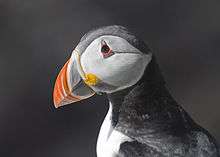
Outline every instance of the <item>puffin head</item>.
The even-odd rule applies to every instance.
[[[113,25],[115,26],[108,26],[99,28],[91,31],[82,37],[79,43],[73,51],[70,58],[63,67],[60,72],[58,76],[55,84],[53,96],[54,100],[55,107],[58,107],[85,99],[97,93],[113,93],[120,90],[127,88],[137,83],[140,79],[144,73],[145,69],[150,61],[152,60],[152,54],[150,50],[144,42],[128,31],[125,27],[119,26]]]

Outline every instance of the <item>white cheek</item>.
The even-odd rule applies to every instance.
[[[108,58],[104,59],[103,59],[101,55],[101,59],[96,55],[94,56],[90,54],[92,53],[88,53],[84,55],[83,54],[81,61],[81,62],[86,73],[92,73],[98,76],[103,82],[119,87],[126,87],[136,83],[141,77],[147,64],[150,60],[151,59],[149,56],[137,54],[127,53],[116,54]]]
[[[116,54],[113,56],[105,60],[104,63],[103,67],[100,68],[100,75],[104,76],[103,79],[103,81],[112,85],[117,86],[124,86],[128,84],[131,84],[136,81],[139,74],[136,73],[139,73],[143,66],[142,61],[142,55],[138,54],[126,53],[124,54]]]
[[[105,83],[118,87],[118,89],[122,89],[130,86],[136,83],[142,76],[144,72],[145,68],[150,61],[151,59],[151,54],[142,54],[140,51],[133,47],[123,39],[121,39],[115,38],[114,42],[109,42],[110,47],[117,48],[119,52],[129,52],[127,53],[116,53],[113,55],[107,58],[103,58],[103,57],[100,51],[100,43],[103,38],[103,37],[95,40],[90,44],[82,55],[81,58],[81,64],[84,72],[87,73],[92,73],[94,74]],[[129,48],[126,51],[125,48]],[[116,44],[120,43],[119,46]],[[106,37],[105,39],[107,41],[108,41]]]

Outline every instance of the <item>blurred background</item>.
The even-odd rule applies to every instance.
[[[9,157],[95,157],[96,141],[99,129],[108,107],[106,97],[96,96],[82,102],[56,109],[53,107],[52,94],[55,79],[60,69],[70,55],[72,49],[76,46],[82,35],[92,28],[105,25],[119,24],[126,26],[136,33],[149,43],[150,47],[154,50],[170,91],[179,103],[186,109],[196,122],[205,127],[220,143],[220,82],[220,0],[214,0],[183,0],[179,1],[175,0],[166,1],[162,0],[114,0],[108,1],[96,0],[0,0],[0,156]]]

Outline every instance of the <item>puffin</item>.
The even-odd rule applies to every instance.
[[[73,50],[71,56],[62,68],[59,73],[56,80],[53,93],[53,100],[56,108],[62,106],[86,99],[96,94],[105,94],[109,102],[109,109],[100,128],[96,147],[97,157],[220,157],[217,142],[210,133],[195,122],[183,108],[175,100],[169,92],[153,52],[145,42],[125,27],[117,25],[111,25],[98,28],[91,30],[83,36],[78,44]]]

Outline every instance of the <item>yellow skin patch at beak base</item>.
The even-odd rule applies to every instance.
[[[92,86],[96,85],[99,81],[98,77],[95,75],[91,73],[87,74],[85,74],[85,78],[84,82],[88,85]]]
[[[85,74],[85,73],[80,62],[80,57],[79,52],[75,49],[72,51],[75,52],[77,54],[77,58],[80,68],[82,72],[82,74],[84,78],[83,79],[86,84],[90,86],[92,86],[96,85],[99,81],[98,77],[95,75],[91,73]]]

